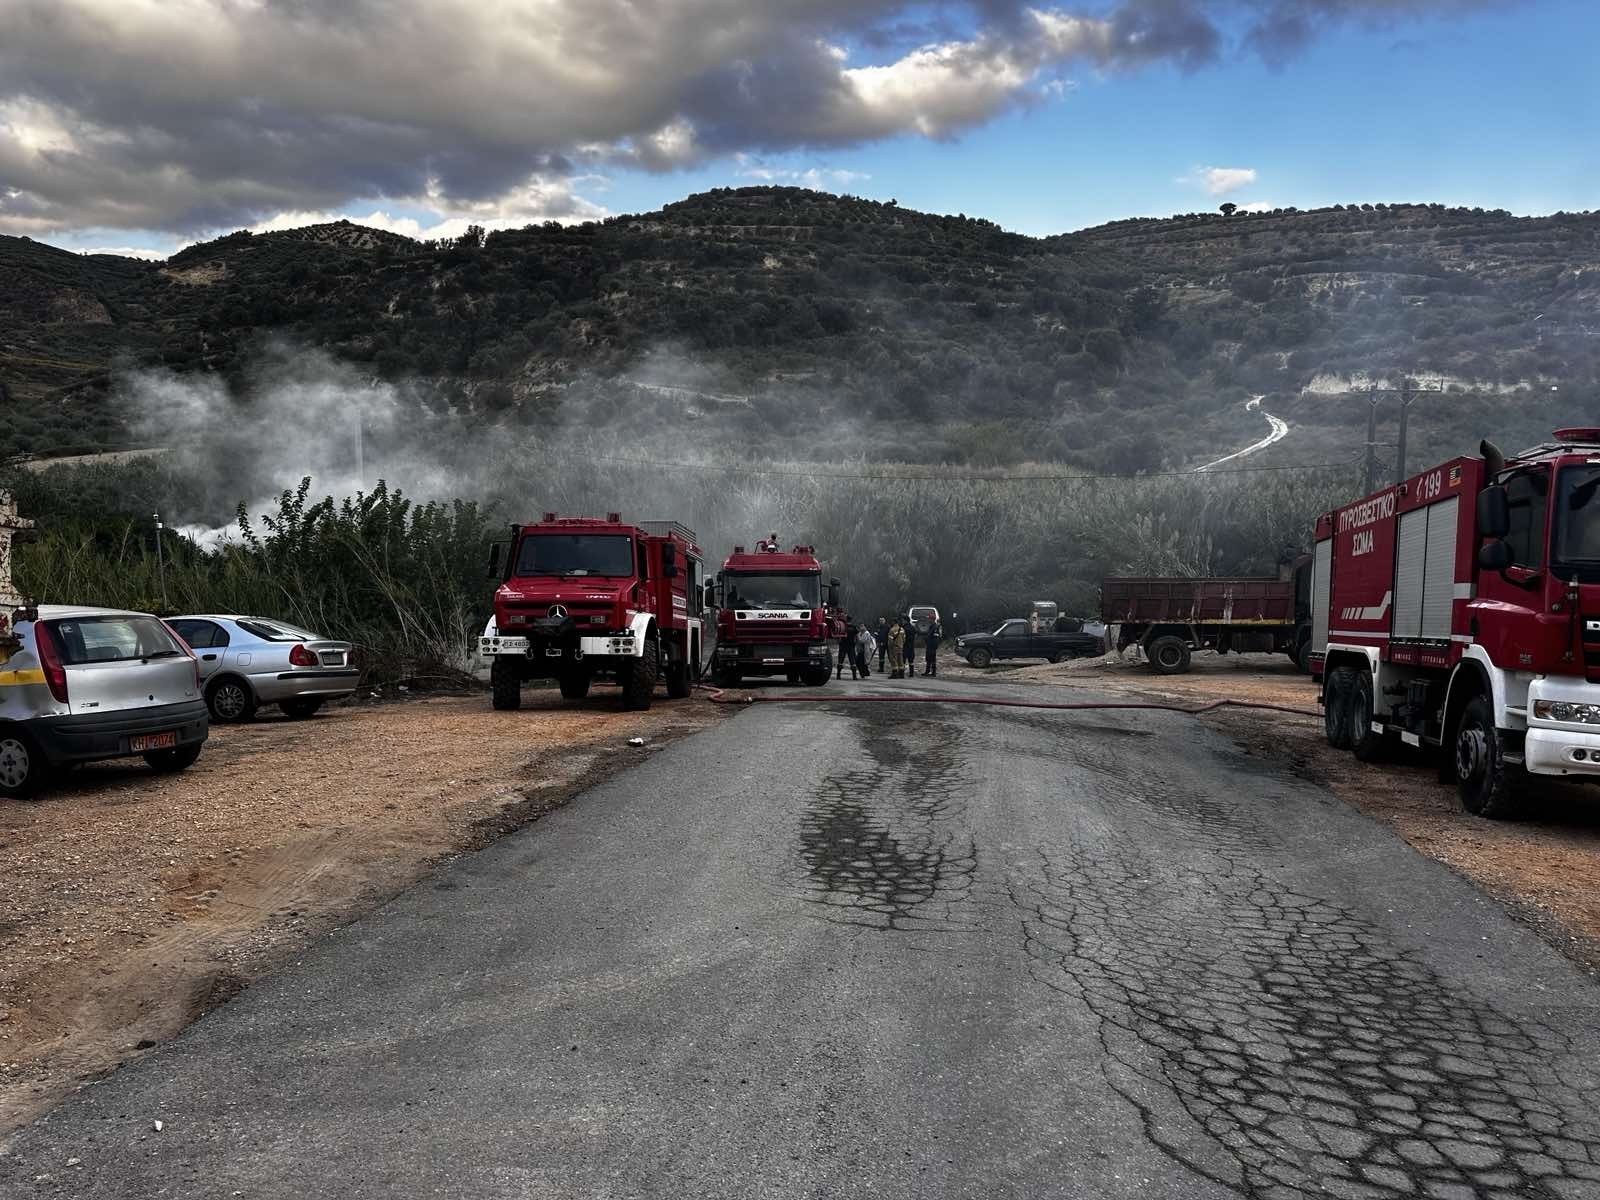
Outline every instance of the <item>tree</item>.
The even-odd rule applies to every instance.
[[[1220,210],[1225,217],[1231,217],[1238,208],[1237,204],[1230,202],[1225,202],[1219,206]]]

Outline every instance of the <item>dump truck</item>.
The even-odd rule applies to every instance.
[[[782,676],[790,681],[820,687],[832,678],[835,648],[845,629],[837,578],[823,583],[821,563],[811,545],[796,545],[785,552],[774,534],[757,542],[753,553],[739,544],[725,560],[715,579],[705,584],[705,606],[716,608],[716,639],[712,657],[713,681],[734,686],[744,677]]]
[[[1132,645],[1140,646],[1155,673],[1178,674],[1189,670],[1193,651],[1212,648],[1218,652],[1282,652],[1294,659],[1304,670],[1308,666],[1311,637],[1309,593],[1311,556],[1301,556],[1286,565],[1281,577],[1198,578],[1194,577],[1108,577],[1101,586],[1101,617],[1106,626],[1118,625],[1117,648],[1122,652]]]
[[[1322,702],[1327,742],[1367,762],[1381,759],[1398,743],[1437,750],[1440,777],[1455,782],[1465,811],[1494,819],[1515,814],[1533,776],[1600,779],[1600,426],[1555,430],[1554,439],[1509,458],[1485,441],[1476,455],[1459,456],[1327,513],[1317,521],[1313,573],[1313,658],[1323,673]]]
[[[493,598],[494,614],[479,641],[480,656],[489,660],[495,709],[518,709],[522,683],[537,678],[555,678],[566,699],[583,699],[597,679],[620,685],[627,708],[648,709],[659,680],[664,678],[669,698],[687,698],[698,677],[703,633],[701,552],[694,532],[676,521],[629,523],[613,512],[602,518],[561,516],[549,511],[536,523],[512,525],[509,541],[492,546],[488,571],[501,580]]]

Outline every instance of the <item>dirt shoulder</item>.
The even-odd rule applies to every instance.
[[[1327,746],[1320,721],[1233,709],[1198,718],[1236,740],[1247,753],[1288,765],[1296,774],[1322,786],[1390,828],[1420,852],[1451,866],[1518,914],[1571,959],[1591,968],[1600,968],[1600,889],[1593,884],[1600,861],[1600,790],[1573,784],[1540,783],[1532,792],[1525,816],[1519,821],[1489,821],[1462,812],[1453,786],[1438,783],[1434,762],[1412,751],[1386,764],[1368,765]],[[1048,684],[1165,699],[1187,704],[1227,698],[1316,710],[1317,685],[1281,656],[1199,654],[1189,675],[1157,676],[1145,666],[1109,659],[1023,667],[990,674],[1019,683]],[[941,676],[981,674],[957,662]]]
[[[670,740],[713,724],[729,711],[701,699],[657,704],[647,713],[624,712],[612,695],[569,706],[552,692],[528,691],[521,712],[493,712],[486,696],[423,699],[374,707],[336,707],[305,723],[268,716],[249,726],[216,728],[199,763],[183,776],[154,777],[141,765],[109,764],[82,768],[37,801],[0,803],[0,1138],[82,1081],[161,1042],[323,933],[384,901],[425,875],[441,858],[478,847],[526,823]]]

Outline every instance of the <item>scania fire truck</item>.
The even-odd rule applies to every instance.
[[[489,572],[502,580],[494,596],[494,616],[480,640],[480,654],[490,661],[494,708],[517,709],[524,680],[555,677],[567,699],[583,699],[596,679],[619,683],[627,708],[648,709],[659,677],[665,677],[669,698],[687,698],[698,676],[702,642],[702,557],[695,533],[676,522],[624,523],[616,512],[602,519],[545,513],[539,523],[511,526],[510,542],[492,547]]]
[[[1555,440],[1506,459],[1491,443],[1482,443],[1479,456],[1458,457],[1325,515],[1317,522],[1313,585],[1313,672],[1320,673],[1327,740],[1366,761],[1380,757],[1395,741],[1440,749],[1440,778],[1455,778],[1465,810],[1496,819],[1514,813],[1524,776],[1600,777],[1600,427],[1556,430]]]
[[[781,676],[813,686],[825,685],[832,675],[834,649],[845,628],[839,597],[839,580],[831,580],[824,590],[821,565],[812,546],[797,545],[784,553],[775,534],[758,542],[754,554],[739,545],[724,562],[716,580],[707,584],[705,603],[717,608],[713,677],[718,684],[735,685],[744,676]]]

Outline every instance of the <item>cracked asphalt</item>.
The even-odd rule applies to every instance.
[[[1312,785],[1250,757],[1196,721],[1165,713],[1046,713],[976,706],[758,704],[707,733],[664,749],[537,824],[455,864],[15,1136],[0,1161],[0,1194],[105,1197],[1053,1197],[1600,1197],[1599,986],[1468,884]],[[1024,688],[917,680],[915,689],[1020,696]]]

